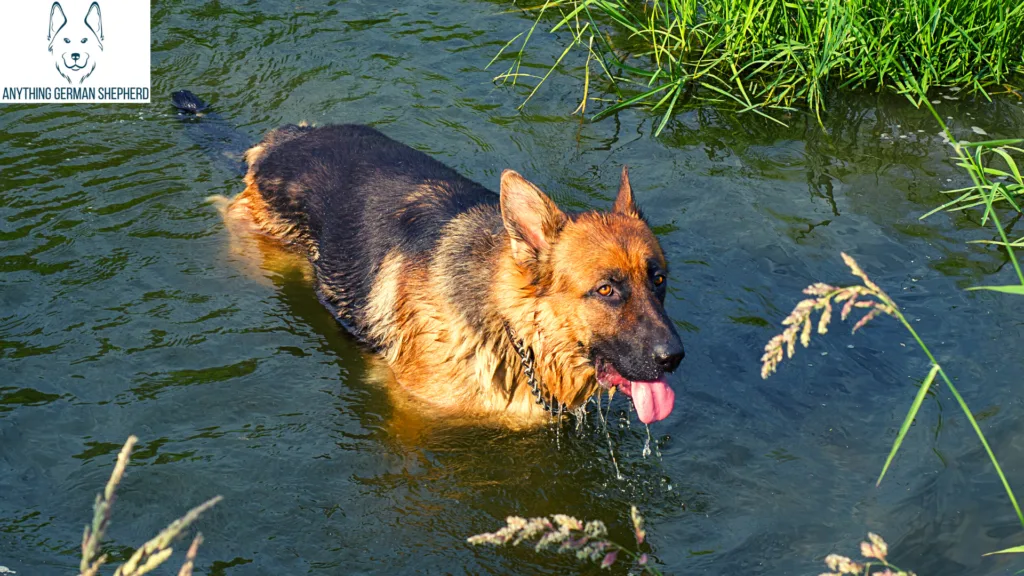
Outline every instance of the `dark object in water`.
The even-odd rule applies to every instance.
[[[194,94],[186,90],[183,90],[172,93],[172,103],[178,109],[180,114],[198,114],[204,111],[208,108],[207,104]]]
[[[189,127],[186,131],[191,139],[196,143],[222,168],[228,170],[235,176],[245,175],[245,167],[242,158],[244,153],[251,145],[254,139],[234,128],[218,114],[210,110],[210,106],[194,94],[187,90],[172,92],[172,104],[178,111],[178,118]]]

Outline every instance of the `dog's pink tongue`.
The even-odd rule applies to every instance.
[[[631,382],[630,391],[633,402],[641,421],[647,424],[664,419],[672,412],[674,403],[675,395],[664,379],[648,382],[640,381]]]

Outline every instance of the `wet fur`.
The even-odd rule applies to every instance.
[[[517,428],[549,421],[550,416],[533,401],[519,358],[503,332],[506,320],[534,350],[538,375],[550,400],[576,408],[599,389],[589,354],[601,335],[631,329],[630,322],[600,325],[602,316],[582,310],[580,291],[605,268],[646,271],[653,260],[665,269],[664,255],[628,195],[612,213],[589,212],[543,222],[543,233],[567,237],[549,250],[531,250],[535,239],[504,222],[499,196],[426,155],[390,139],[370,127],[355,125],[313,127],[290,125],[274,130],[246,153],[245,191],[220,206],[230,229],[239,232],[254,229],[304,253],[311,264],[318,297],[344,327],[384,356],[403,395],[423,404],[429,412],[444,417],[496,422]],[[504,173],[501,187],[525,184]],[[591,250],[605,244],[615,250]],[[609,262],[609,253],[622,259]]]

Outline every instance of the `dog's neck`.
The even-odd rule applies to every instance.
[[[595,369],[574,338],[563,338],[544,333],[545,328],[558,330],[557,311],[551,310],[531,272],[513,260],[509,251],[505,250],[498,259],[494,277],[495,281],[489,304],[493,325],[490,331],[501,333],[499,348],[506,363],[517,375],[511,393],[520,385],[532,389],[526,367],[532,363],[533,379],[540,397],[556,411],[560,408],[571,411],[579,407],[598,390]],[[529,354],[530,362],[524,361],[523,354]],[[513,334],[506,332],[507,325]]]
[[[552,398],[549,393],[546,398],[538,382],[532,348],[526,345],[524,341],[518,337],[514,330],[506,320],[503,324],[508,341],[518,356],[522,367],[522,371],[527,380],[527,384],[538,406],[542,407],[545,411],[552,414],[556,414],[556,407],[551,404]],[[564,408],[564,404],[558,404],[557,413],[561,414]]]

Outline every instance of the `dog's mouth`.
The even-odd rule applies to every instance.
[[[641,421],[647,424],[665,419],[672,412],[675,398],[674,392],[668,384],[664,375],[653,381],[631,381],[620,374],[610,362],[599,359],[595,363],[598,384],[606,388],[617,388],[630,397]]]
[[[64,67],[69,70],[77,72],[83,69],[89,65],[90,58],[88,53],[82,53],[83,58],[76,60],[72,59],[70,63],[66,53],[61,56]]]

